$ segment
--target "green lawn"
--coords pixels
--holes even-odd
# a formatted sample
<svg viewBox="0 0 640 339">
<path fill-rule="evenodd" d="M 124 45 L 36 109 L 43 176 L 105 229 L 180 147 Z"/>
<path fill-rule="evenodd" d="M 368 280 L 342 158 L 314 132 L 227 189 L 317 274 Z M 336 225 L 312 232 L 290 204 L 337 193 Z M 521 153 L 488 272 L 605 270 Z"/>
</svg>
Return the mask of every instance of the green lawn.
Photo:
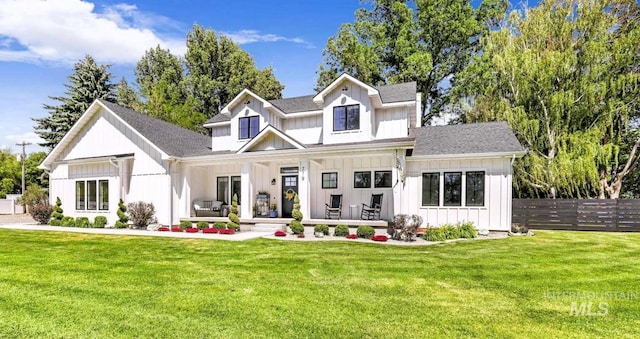
<svg viewBox="0 0 640 339">
<path fill-rule="evenodd" d="M 465 241 L 431 246 L 409 247 L 343 242 L 293 242 L 263 239 L 243 242 L 90 235 L 9 230 L 0 230 L 0 337 L 94 337 L 168 337 L 172 338 L 235 337 L 352 337 L 356 338 L 463 337 L 640 337 L 640 234 L 626 234 L 547 231 L 536 232 L 536 236 L 477 241 Z M 637 298 L 574 297 L 569 294 L 559 299 L 545 298 L 545 292 L 576 292 L 592 293 L 633 292 Z M 593 302 L 592 312 L 603 316 L 570 315 L 571 302 Z"/>
</svg>

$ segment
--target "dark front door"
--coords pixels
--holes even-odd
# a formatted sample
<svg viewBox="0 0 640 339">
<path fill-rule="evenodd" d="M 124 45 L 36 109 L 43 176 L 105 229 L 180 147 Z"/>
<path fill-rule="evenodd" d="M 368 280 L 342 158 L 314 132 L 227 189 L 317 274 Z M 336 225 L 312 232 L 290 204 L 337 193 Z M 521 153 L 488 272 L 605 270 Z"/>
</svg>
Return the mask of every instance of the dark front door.
<svg viewBox="0 0 640 339">
<path fill-rule="evenodd" d="M 290 176 L 282 176 L 282 190 L 283 194 L 282 201 L 282 217 L 291 217 L 293 208 L 294 196 L 298 191 L 298 175 L 292 175 Z"/>
</svg>

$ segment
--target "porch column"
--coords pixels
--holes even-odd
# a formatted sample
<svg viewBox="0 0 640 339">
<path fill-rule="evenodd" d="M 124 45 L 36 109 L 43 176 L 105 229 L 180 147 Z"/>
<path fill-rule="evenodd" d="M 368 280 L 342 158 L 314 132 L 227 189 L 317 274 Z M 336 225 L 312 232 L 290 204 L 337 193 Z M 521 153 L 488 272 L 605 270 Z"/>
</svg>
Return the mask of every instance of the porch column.
<svg viewBox="0 0 640 339">
<path fill-rule="evenodd" d="M 310 170 L 310 163 L 308 159 L 304 159 L 299 161 L 299 182 L 298 193 L 300 201 L 300 209 L 305 219 L 311 219 L 310 208 L 311 204 L 310 197 L 310 180 L 309 176 Z"/>
<path fill-rule="evenodd" d="M 396 214 L 407 213 L 405 206 L 403 209 L 402 199 L 404 188 L 403 178 L 405 169 L 403 160 L 404 156 L 404 152 L 400 152 L 402 153 L 402 158 L 400 156 L 396 156 L 394 160 L 394 165 L 392 169 L 393 195 L 393 211 L 391 211 L 390 216 L 393 218 Z"/>
<path fill-rule="evenodd" d="M 251 164 L 247 162 L 242 164 L 241 171 L 241 201 L 237 202 L 240 204 L 240 216 L 243 218 L 252 218 L 252 199 L 251 174 Z"/>
</svg>

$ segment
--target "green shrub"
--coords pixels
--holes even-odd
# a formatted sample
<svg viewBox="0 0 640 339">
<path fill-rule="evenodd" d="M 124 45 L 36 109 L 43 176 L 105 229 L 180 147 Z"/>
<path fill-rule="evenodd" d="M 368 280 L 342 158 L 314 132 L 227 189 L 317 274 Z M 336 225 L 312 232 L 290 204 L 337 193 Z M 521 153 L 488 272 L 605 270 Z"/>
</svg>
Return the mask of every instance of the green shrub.
<svg viewBox="0 0 640 339">
<path fill-rule="evenodd" d="M 342 225 L 337 225 L 334 229 L 334 236 L 341 237 L 348 235 L 350 231 L 348 226 L 346 225 L 340 224 Z"/>
<path fill-rule="evenodd" d="M 459 228 L 456 226 L 448 224 L 445 224 L 440 227 L 442 230 L 446 239 L 459 239 L 460 235 Z"/>
<path fill-rule="evenodd" d="M 463 238 L 476 238 L 477 236 L 477 231 L 474 226 L 472 222 L 465 222 L 458 225 L 458 226 L 460 233 L 460 237 Z"/>
<path fill-rule="evenodd" d="M 238 214 L 238 201 L 237 194 L 233 194 L 232 202 L 230 212 L 228 216 L 229 220 L 229 222 L 227 222 L 227 227 L 231 229 L 238 230 L 239 230 L 239 226 L 240 220 L 237 214 Z"/>
<path fill-rule="evenodd" d="M 366 225 L 359 225 L 356 232 L 358 237 L 361 238 L 371 239 L 371 238 L 375 233 L 375 231 L 373 227 Z"/>
<path fill-rule="evenodd" d="M 126 214 L 127 208 L 124 203 L 122 199 L 120 199 L 118 204 L 118 208 L 117 213 L 119 220 L 120 224 L 124 224 L 126 226 L 124 227 L 118 227 L 121 228 L 126 228 L 127 223 L 128 225 L 129 218 Z"/>
<path fill-rule="evenodd" d="M 72 217 L 68 216 L 64 216 L 61 222 L 61 226 L 66 227 L 75 227 L 75 219 Z"/>
<path fill-rule="evenodd" d="M 314 233 L 323 233 L 324 235 L 328 235 L 329 233 L 329 229 L 328 225 L 324 224 L 319 224 L 314 227 Z"/>
<path fill-rule="evenodd" d="M 205 228 L 209 228 L 209 223 L 205 221 L 199 221 L 197 224 L 197 228 L 201 230 Z"/>
<path fill-rule="evenodd" d="M 127 228 L 128 226 L 128 224 L 124 223 L 119 220 L 117 221 L 116 222 L 114 226 L 116 229 L 120 229 Z"/>
<path fill-rule="evenodd" d="M 39 224 L 48 224 L 50 220 L 53 209 L 54 208 L 44 201 L 44 203 L 40 202 L 42 203 L 37 203 L 29 206 L 29 213 L 35 221 L 36 220 Z"/>
<path fill-rule="evenodd" d="M 48 205 L 48 195 L 46 191 L 37 184 L 30 184 L 26 189 L 22 196 L 17 199 L 16 202 L 21 205 L 28 207 L 29 213 L 32 206 L 40 204 L 44 204 Z"/>
<path fill-rule="evenodd" d="M 184 220 L 180 222 L 180 226 L 182 229 L 189 228 L 193 227 L 193 225 L 191 221 L 188 221 Z"/>
<path fill-rule="evenodd" d="M 230 222 L 229 221 L 226 225 L 226 228 L 236 230 L 234 231 L 239 231 L 240 229 L 240 228 L 239 224 L 234 223 Z"/>
<path fill-rule="evenodd" d="M 219 229 L 226 229 L 227 227 L 227 223 L 219 221 L 215 221 L 217 222 L 214 222 L 213 226 Z"/>
<path fill-rule="evenodd" d="M 88 217 L 77 217 L 75 220 L 75 226 L 81 228 L 87 228 L 91 225 L 90 224 Z"/>
<path fill-rule="evenodd" d="M 107 218 L 104 216 L 96 216 L 94 220 L 93 226 L 96 228 L 104 228 L 107 223 Z"/>
<path fill-rule="evenodd" d="M 62 224 L 62 220 L 64 217 L 63 213 L 63 209 L 61 207 L 62 203 L 59 197 L 58 198 L 57 196 L 55 205 L 52 213 L 51 216 L 52 219 L 57 220 L 58 227 Z"/>
<path fill-rule="evenodd" d="M 54 226 L 61 226 L 62 223 L 61 220 L 56 219 L 52 219 L 49 221 L 49 225 Z"/>
<path fill-rule="evenodd" d="M 298 220 L 294 220 L 290 222 L 289 226 L 293 234 L 299 234 L 304 233 L 304 227 L 301 222 L 297 221 Z"/>
<path fill-rule="evenodd" d="M 430 227 L 425 230 L 423 237 L 424 240 L 429 241 L 442 241 L 446 240 L 446 237 L 442 228 L 438 227 Z"/>
<path fill-rule="evenodd" d="M 127 210 L 131 219 L 133 226 L 139 229 L 144 229 L 153 221 L 155 213 L 155 209 L 153 203 L 148 203 L 141 201 L 136 202 L 127 204 Z"/>
</svg>

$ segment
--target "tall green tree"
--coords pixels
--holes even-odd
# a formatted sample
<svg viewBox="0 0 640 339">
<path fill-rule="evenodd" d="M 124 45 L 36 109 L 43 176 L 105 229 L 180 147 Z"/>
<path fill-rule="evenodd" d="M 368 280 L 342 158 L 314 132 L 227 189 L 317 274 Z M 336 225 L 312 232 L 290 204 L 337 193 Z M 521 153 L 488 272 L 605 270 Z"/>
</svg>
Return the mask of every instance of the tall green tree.
<svg viewBox="0 0 640 339">
<path fill-rule="evenodd" d="M 426 110 L 425 121 L 439 114 L 440 110 L 448 103 L 451 87 L 456 87 L 456 76 L 467 65 L 470 58 L 478 52 L 479 38 L 495 26 L 503 18 L 508 5 L 507 0 L 484 0 L 476 10 L 471 6 L 470 1 L 458 0 L 369 0 L 370 8 L 362 8 L 356 11 L 355 23 L 342 24 L 337 34 L 329 39 L 323 53 L 324 61 L 319 70 L 316 90 L 322 89 L 342 73 L 348 73 L 365 82 L 376 85 L 416 81 L 418 89 L 423 94 L 423 103 Z"/>
<path fill-rule="evenodd" d="M 140 103 L 138 95 L 134 89 L 130 87 L 126 79 L 123 76 L 120 81 L 117 85 L 115 89 L 115 102 L 119 105 L 131 109 L 136 110 L 140 108 Z"/>
<path fill-rule="evenodd" d="M 11 153 L 11 149 L 6 149 L 0 149 L 0 198 L 5 198 L 7 193 L 8 194 L 20 193 L 21 185 L 21 165 L 19 160 L 18 162 L 16 155 Z"/>
<path fill-rule="evenodd" d="M 214 31 L 195 24 L 187 36 L 187 51 L 185 57 L 185 66 L 187 70 L 187 80 L 191 96 L 195 98 L 198 111 L 203 113 L 208 118 L 213 117 L 244 88 L 248 88 L 265 99 L 273 99 L 280 98 L 284 86 L 275 78 L 272 68 L 268 67 L 262 70 L 257 68 L 254 61 L 250 55 L 227 37 L 223 36 L 218 37 Z"/>
<path fill-rule="evenodd" d="M 36 123 L 34 128 L 37 135 L 46 141 L 39 145 L 45 147 L 52 149 L 57 145 L 73 125 L 79 118 L 96 99 L 102 99 L 110 101 L 114 101 L 114 86 L 111 82 L 112 75 L 108 70 L 110 65 L 98 65 L 92 57 L 88 55 L 85 58 L 76 63 L 73 68 L 73 72 L 68 78 L 69 83 L 64 85 L 66 88 L 66 96 L 54 97 L 49 98 L 60 103 L 59 105 L 52 105 L 46 104 L 42 106 L 50 113 L 47 117 L 33 119 Z"/>
<path fill-rule="evenodd" d="M 483 44 L 483 52 L 461 77 L 465 86 L 460 87 L 471 104 L 471 109 L 463 116 L 465 121 L 506 120 L 514 130 L 519 140 L 530 151 L 527 156 L 516 162 L 514 169 L 514 184 L 517 196 L 552 197 L 584 197 L 617 198 L 623 190 L 623 178 L 638 168 L 640 137 L 633 123 L 640 118 L 640 78 L 639 67 L 640 53 L 639 6 L 634 0 L 552 0 L 543 2 L 536 8 L 512 12 L 504 26 L 488 35 Z"/>
<path fill-rule="evenodd" d="M 49 181 L 48 174 L 43 170 L 37 167 L 42 163 L 46 157 L 46 152 L 42 151 L 29 154 L 25 160 L 25 183 L 27 187 L 34 185 L 45 188 L 49 187 Z"/>
</svg>

